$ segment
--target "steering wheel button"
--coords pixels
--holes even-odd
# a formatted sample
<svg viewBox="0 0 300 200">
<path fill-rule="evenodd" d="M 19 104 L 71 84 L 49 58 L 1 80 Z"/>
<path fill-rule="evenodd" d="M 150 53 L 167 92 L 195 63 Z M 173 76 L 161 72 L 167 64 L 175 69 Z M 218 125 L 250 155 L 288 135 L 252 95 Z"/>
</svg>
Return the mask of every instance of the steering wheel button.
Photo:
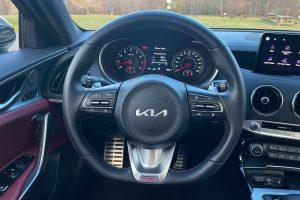
<svg viewBox="0 0 300 200">
<path fill-rule="evenodd" d="M 194 101 L 199 101 L 197 102 L 205 101 L 209 101 L 209 99 L 210 97 L 200 95 L 194 94 L 189 94 L 189 100 Z"/>
<path fill-rule="evenodd" d="M 113 108 L 99 108 L 98 111 L 100 113 L 106 114 L 110 114 L 113 113 Z"/>
<path fill-rule="evenodd" d="M 100 101 L 96 100 L 92 100 L 91 103 L 91 105 L 101 105 Z"/>
<path fill-rule="evenodd" d="M 94 99 L 98 99 L 103 97 L 102 93 L 94 93 L 90 95 L 90 98 Z"/>
<path fill-rule="evenodd" d="M 195 104 L 195 108 L 198 108 L 196 109 L 201 108 L 199 109 L 204 108 L 207 106 L 203 104 Z"/>
<path fill-rule="evenodd" d="M 116 96 L 116 92 L 107 92 L 103 93 L 103 98 L 115 98 Z"/>
<path fill-rule="evenodd" d="M 83 103 L 83 107 L 86 107 L 91 105 L 91 102 L 89 98 L 86 98 Z"/>
<path fill-rule="evenodd" d="M 107 106 L 111 104 L 109 100 L 102 100 L 98 102 L 100 103 L 98 104 L 105 106 Z"/>
<path fill-rule="evenodd" d="M 214 110 L 215 109 L 215 105 L 213 104 L 207 104 L 209 105 L 205 105 L 205 108 L 209 110 Z"/>
</svg>

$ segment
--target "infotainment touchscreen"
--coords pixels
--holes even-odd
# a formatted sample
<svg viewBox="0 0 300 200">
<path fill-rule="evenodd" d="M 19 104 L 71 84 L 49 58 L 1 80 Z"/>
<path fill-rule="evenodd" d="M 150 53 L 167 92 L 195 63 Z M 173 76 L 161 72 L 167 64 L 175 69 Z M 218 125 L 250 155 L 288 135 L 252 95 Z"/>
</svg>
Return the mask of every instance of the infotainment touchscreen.
<svg viewBox="0 0 300 200">
<path fill-rule="evenodd" d="M 269 74 L 293 75 L 300 75 L 300 35 L 285 34 L 275 33 L 266 33 L 262 35 L 260 45 L 257 56 L 257 60 L 256 65 L 254 69 L 257 72 Z"/>
</svg>

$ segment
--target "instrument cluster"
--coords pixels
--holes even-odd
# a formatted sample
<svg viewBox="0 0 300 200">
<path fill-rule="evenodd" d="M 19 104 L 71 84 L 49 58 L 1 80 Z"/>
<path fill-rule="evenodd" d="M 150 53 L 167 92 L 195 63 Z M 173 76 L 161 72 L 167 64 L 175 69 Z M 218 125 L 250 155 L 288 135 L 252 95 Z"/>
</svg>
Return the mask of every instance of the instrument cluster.
<svg viewBox="0 0 300 200">
<path fill-rule="evenodd" d="M 128 39 L 119 39 L 121 40 L 116 40 L 106 45 L 100 52 L 99 59 L 100 69 L 105 76 L 113 82 L 119 82 L 139 76 L 147 74 L 157 74 L 167 76 L 189 84 L 199 84 L 213 79 L 217 75 L 217 70 L 207 49 L 200 42 L 189 41 L 180 42 L 176 41 L 170 42 L 157 41 L 153 40 L 144 42 L 142 41 L 139 42 Z"/>
</svg>

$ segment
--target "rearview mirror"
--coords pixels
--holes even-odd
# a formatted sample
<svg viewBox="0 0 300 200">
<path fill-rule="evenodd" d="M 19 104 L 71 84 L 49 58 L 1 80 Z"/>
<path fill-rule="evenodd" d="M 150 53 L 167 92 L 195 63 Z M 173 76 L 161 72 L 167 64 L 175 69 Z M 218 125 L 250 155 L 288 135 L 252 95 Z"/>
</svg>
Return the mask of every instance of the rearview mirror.
<svg viewBox="0 0 300 200">
<path fill-rule="evenodd" d="M 16 39 L 16 34 L 14 29 L 12 25 L 6 20 L 4 18 L 0 16 L 0 53 L 8 51 L 9 47 L 13 44 Z"/>
</svg>

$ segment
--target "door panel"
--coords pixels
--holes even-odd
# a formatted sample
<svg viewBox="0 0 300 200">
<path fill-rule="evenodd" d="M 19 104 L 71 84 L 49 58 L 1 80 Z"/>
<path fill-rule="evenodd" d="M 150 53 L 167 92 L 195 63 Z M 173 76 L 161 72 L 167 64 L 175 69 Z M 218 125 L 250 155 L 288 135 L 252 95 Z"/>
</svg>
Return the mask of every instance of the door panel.
<svg viewBox="0 0 300 200">
<path fill-rule="evenodd" d="M 33 144 L 35 140 L 34 136 L 34 132 L 31 121 L 34 115 L 48 111 L 49 111 L 49 104 L 47 100 L 41 100 L 36 102 L 6 113 L 0 116 L 0 168 L 6 164 L 13 158 L 29 147 Z"/>
<path fill-rule="evenodd" d="M 24 190 L 24 186 L 27 180 L 36 167 L 37 160 L 39 149 L 39 143 L 36 136 L 36 127 L 33 126 L 32 119 L 35 115 L 48 112 L 52 113 L 56 122 L 56 127 L 49 146 L 49 151 L 50 153 L 68 141 L 60 109 L 55 106 L 49 104 L 48 100 L 43 99 L 27 105 L 18 109 L 13 110 L 1 115 L 0 116 L 0 172 L 19 157 L 26 154 L 29 154 L 34 156 L 33 160 L 23 173 L 16 179 L 0 197 L 0 200 L 14 200 L 18 199 Z"/>
</svg>

